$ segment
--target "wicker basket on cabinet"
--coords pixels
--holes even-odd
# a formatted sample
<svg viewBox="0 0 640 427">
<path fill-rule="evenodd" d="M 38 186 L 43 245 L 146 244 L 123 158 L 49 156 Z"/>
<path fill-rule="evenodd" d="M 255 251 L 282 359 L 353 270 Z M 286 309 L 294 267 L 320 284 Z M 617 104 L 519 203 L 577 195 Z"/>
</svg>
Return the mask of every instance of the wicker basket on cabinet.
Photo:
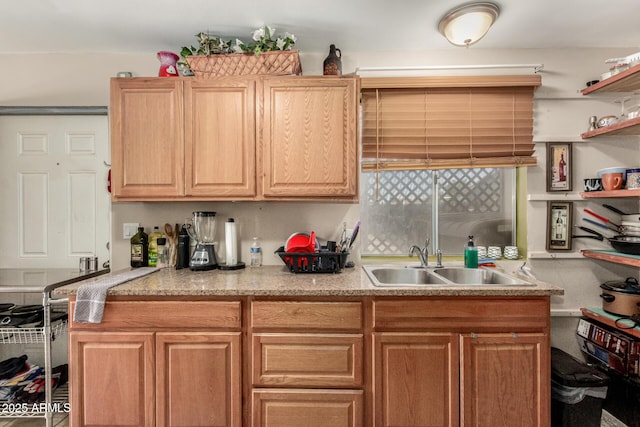
<svg viewBox="0 0 640 427">
<path fill-rule="evenodd" d="M 262 74 L 263 75 L 300 75 L 302 71 L 299 55 L 297 50 L 292 50 L 288 51 L 273 51 L 263 52 L 257 56 L 252 53 L 239 53 L 190 56 L 186 57 L 186 60 L 196 77 L 214 77 L 248 75 Z"/>
</svg>

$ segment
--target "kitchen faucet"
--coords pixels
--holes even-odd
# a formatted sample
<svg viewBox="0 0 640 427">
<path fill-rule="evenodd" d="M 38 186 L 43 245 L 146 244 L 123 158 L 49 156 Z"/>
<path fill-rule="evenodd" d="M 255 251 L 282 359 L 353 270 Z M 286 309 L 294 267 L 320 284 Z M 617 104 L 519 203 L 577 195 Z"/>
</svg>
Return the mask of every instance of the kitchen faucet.
<svg viewBox="0 0 640 427">
<path fill-rule="evenodd" d="M 409 256 L 412 256 L 416 251 L 420 260 L 420 267 L 424 267 L 422 268 L 428 267 L 428 247 L 430 240 L 428 237 L 425 242 L 425 244 L 424 248 L 420 248 L 419 246 L 415 245 L 411 246 L 409 252 Z"/>
</svg>

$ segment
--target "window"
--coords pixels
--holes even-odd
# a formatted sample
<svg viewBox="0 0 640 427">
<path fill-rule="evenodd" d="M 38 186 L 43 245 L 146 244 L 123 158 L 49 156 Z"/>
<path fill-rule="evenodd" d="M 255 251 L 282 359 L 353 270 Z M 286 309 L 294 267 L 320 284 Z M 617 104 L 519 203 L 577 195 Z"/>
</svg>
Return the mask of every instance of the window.
<svg viewBox="0 0 640 427">
<path fill-rule="evenodd" d="M 361 179 L 362 255 L 408 255 L 409 247 L 415 244 L 423 247 L 425 239 L 430 238 L 430 253 L 439 248 L 446 255 L 461 255 L 468 235 L 473 235 L 477 245 L 484 246 L 495 245 L 500 246 L 513 245 L 515 240 L 515 168 L 475 168 L 471 169 L 417 170 L 362 172 Z"/>
<path fill-rule="evenodd" d="M 363 243 L 361 251 L 362 255 L 407 255 L 410 247 L 416 244 L 422 246 L 427 238 L 431 239 L 430 252 L 439 249 L 446 255 L 461 254 L 470 234 L 479 246 L 500 246 L 513 245 L 515 241 L 516 167 L 535 165 L 533 137 L 533 92 L 541 83 L 540 75 L 530 76 L 481 76 L 362 79 L 361 125 L 362 145 L 361 206 Z"/>
</svg>

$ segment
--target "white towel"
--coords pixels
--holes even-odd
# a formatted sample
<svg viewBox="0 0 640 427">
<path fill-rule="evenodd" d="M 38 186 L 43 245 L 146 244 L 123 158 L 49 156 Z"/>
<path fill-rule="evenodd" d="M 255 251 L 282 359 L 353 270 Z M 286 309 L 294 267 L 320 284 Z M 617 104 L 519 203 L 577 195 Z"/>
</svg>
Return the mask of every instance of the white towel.
<svg viewBox="0 0 640 427">
<path fill-rule="evenodd" d="M 77 292 L 74 314 L 74 321 L 82 323 L 101 323 L 103 315 L 105 301 L 108 289 L 115 286 L 123 283 L 152 273 L 160 269 L 155 268 L 143 267 L 117 274 L 101 277 L 94 281 L 80 286 Z"/>
</svg>

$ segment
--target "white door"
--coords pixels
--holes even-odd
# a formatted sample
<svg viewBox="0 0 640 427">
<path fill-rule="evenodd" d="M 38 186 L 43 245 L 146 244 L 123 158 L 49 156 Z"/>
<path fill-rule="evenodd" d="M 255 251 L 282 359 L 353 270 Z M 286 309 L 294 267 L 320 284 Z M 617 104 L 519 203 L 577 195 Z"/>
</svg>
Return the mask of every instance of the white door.
<svg viewBox="0 0 640 427">
<path fill-rule="evenodd" d="M 98 256 L 99 265 L 110 259 L 109 247 L 110 231 L 110 196 L 107 189 L 109 155 L 108 116 L 10 116 L 0 116 L 0 268 L 77 268 L 80 256 Z"/>
</svg>

